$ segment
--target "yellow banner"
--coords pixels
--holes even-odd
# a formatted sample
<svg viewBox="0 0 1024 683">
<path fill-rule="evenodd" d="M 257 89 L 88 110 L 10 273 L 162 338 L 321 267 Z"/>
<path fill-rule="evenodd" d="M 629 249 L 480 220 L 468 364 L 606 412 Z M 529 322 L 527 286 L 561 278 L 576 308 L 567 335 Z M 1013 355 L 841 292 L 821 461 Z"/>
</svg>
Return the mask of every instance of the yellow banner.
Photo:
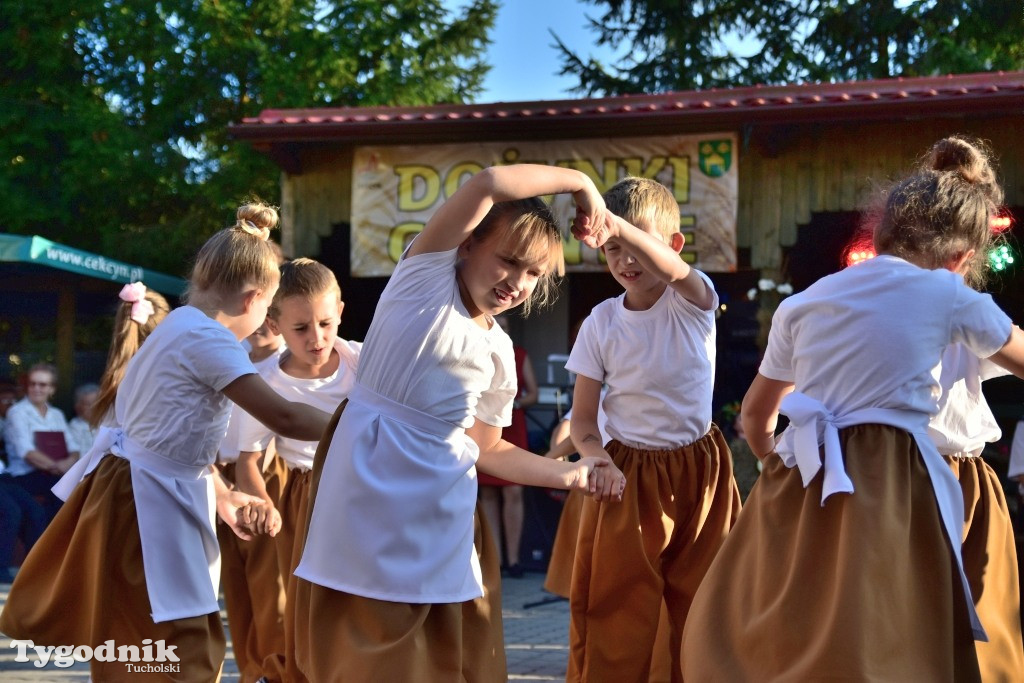
<svg viewBox="0 0 1024 683">
<path fill-rule="evenodd" d="M 682 257 L 705 272 L 729 272 L 736 268 L 737 142 L 733 132 L 685 136 L 513 143 L 481 143 L 442 145 L 357 147 L 353 171 L 351 270 L 356 277 L 389 276 L 407 244 L 443 202 L 471 175 L 488 166 L 521 163 L 536 163 L 575 168 L 587 174 L 602 193 L 626 175 L 654 178 L 670 189 L 681 206 L 680 231 L 687 237 Z M 547 198 L 563 232 L 566 264 L 568 272 L 604 271 L 603 255 L 580 244 L 567 233 L 575 211 L 570 195 Z"/>
</svg>

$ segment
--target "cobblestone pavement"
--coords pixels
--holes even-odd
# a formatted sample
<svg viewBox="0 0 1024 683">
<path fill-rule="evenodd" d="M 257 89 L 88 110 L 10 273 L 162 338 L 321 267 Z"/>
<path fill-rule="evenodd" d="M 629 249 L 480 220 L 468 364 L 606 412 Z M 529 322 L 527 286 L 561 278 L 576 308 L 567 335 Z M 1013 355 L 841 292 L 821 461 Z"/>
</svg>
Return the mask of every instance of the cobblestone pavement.
<svg viewBox="0 0 1024 683">
<path fill-rule="evenodd" d="M 529 572 L 519 579 L 507 578 L 503 580 L 503 614 L 509 681 L 564 681 L 568 651 L 568 603 L 542 590 L 543 574 Z M 18 649 L 10 648 L 10 639 L 0 633 L 0 681 L 7 683 L 61 683 L 66 682 L 85 683 L 88 679 L 88 663 L 79 663 L 67 668 L 58 668 L 52 663 L 37 669 L 30 652 L 30 662 L 17 662 Z M 222 681 L 229 683 L 238 681 L 230 640 Z M 0 607 L 6 600 L 10 584 L 0 584 Z"/>
</svg>

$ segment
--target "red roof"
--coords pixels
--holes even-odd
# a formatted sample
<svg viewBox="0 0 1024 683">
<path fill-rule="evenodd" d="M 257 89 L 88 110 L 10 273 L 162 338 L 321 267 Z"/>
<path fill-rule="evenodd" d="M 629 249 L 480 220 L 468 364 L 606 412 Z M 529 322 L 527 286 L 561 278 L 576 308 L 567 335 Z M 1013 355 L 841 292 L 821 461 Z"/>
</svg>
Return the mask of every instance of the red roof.
<svg viewBox="0 0 1024 683">
<path fill-rule="evenodd" d="M 1020 114 L 1024 113 L 1024 72 L 992 72 L 986 73 L 815 84 L 745 87 L 586 99 L 407 107 L 354 107 L 295 109 L 268 109 L 229 127 L 231 136 L 258 144 L 324 141 L 357 144 L 510 139 L 528 134 L 531 139 L 615 136 L 731 128 L 750 123 L 786 123 L 853 120 Z"/>
</svg>

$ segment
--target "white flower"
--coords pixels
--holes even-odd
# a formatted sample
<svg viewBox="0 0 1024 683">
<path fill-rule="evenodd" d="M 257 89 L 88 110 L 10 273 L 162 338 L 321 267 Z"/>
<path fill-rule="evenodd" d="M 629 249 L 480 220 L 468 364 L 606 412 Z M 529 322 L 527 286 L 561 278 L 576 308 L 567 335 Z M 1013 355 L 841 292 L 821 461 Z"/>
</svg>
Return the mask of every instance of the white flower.
<svg viewBox="0 0 1024 683">
<path fill-rule="evenodd" d="M 748 290 L 747 295 L 748 300 L 753 300 L 757 297 L 757 293 L 758 291 L 756 288 L 752 288 Z"/>
<path fill-rule="evenodd" d="M 758 281 L 758 288 L 762 291 L 770 291 L 776 288 L 776 283 L 770 279 L 763 278 Z"/>
<path fill-rule="evenodd" d="M 776 289 L 777 292 L 783 295 L 789 295 L 793 293 L 793 286 L 789 283 L 781 283 Z"/>
</svg>

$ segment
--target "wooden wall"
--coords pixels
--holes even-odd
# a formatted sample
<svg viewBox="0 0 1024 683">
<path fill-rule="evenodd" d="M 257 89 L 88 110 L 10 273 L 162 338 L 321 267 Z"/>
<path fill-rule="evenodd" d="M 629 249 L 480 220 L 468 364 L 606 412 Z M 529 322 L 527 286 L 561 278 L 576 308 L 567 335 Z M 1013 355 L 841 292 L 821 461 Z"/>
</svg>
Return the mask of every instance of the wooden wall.
<svg viewBox="0 0 1024 683">
<path fill-rule="evenodd" d="M 915 121 L 780 126 L 740 131 L 737 246 L 750 249 L 750 267 L 777 271 L 781 264 L 781 246 L 790 246 L 796 241 L 798 225 L 809 223 L 812 212 L 857 210 L 868 199 L 872 189 L 905 173 L 933 142 L 948 134 L 961 133 L 988 140 L 1000 159 L 1000 169 L 1009 205 L 1024 206 L 1024 117 L 992 119 L 931 119 Z M 320 238 L 330 236 L 333 224 L 350 221 L 352 148 L 323 146 L 302 153 L 303 173 L 294 175 L 282 174 L 282 246 L 288 256 L 319 256 Z"/>
<path fill-rule="evenodd" d="M 755 130 L 741 136 L 737 233 L 738 246 L 750 248 L 750 263 L 753 268 L 775 270 L 781 266 L 781 246 L 791 246 L 797 240 L 797 226 L 808 223 L 812 212 L 858 210 L 870 197 L 871 193 L 886 182 L 901 177 L 934 142 L 955 132 L 988 140 L 999 159 L 999 169 L 1008 205 L 1024 206 L 1024 135 L 1021 131 L 1024 117 L 985 120 L 935 119 L 894 123 L 822 124 Z"/>
</svg>

